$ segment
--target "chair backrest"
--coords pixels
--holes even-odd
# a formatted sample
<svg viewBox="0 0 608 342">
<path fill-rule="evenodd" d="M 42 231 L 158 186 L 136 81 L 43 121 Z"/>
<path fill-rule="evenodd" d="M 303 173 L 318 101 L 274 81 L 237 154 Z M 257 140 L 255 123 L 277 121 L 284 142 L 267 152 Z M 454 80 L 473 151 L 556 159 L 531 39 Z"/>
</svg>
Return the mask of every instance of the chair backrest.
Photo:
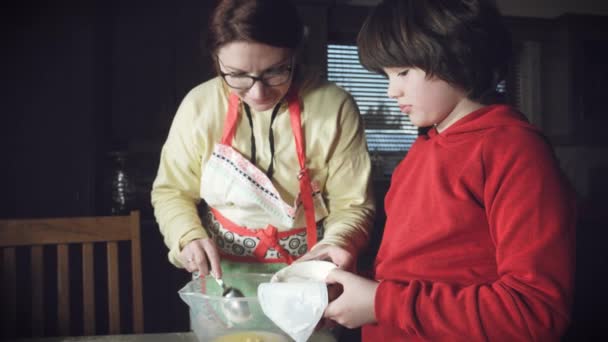
<svg viewBox="0 0 608 342">
<path fill-rule="evenodd" d="M 17 320 L 27 312 L 32 337 L 49 335 L 45 331 L 53 330 L 60 336 L 78 334 L 95 335 L 97 312 L 108 313 L 102 322 L 107 322 L 108 334 L 124 333 L 121 328 L 121 305 L 132 308 L 132 329 L 134 333 L 143 333 L 143 307 L 140 226 L 139 212 L 135 211 L 127 216 L 118 216 L 0 220 L 0 233 L 1 297 L 2 327 L 0 336 L 13 337 L 17 335 Z M 132 303 L 125 305 L 129 293 L 121 297 L 121 285 L 130 281 L 124 278 L 121 284 L 119 274 L 130 273 Z M 130 250 L 130 269 L 124 270 L 125 262 L 119 260 L 119 250 L 123 251 L 124 246 Z M 107 293 L 100 298 L 107 298 L 107 312 L 102 303 L 95 303 L 100 291 L 106 288 L 95 278 L 100 278 L 107 286 Z M 49 264 L 56 268 L 56 274 L 47 277 Z M 96 272 L 101 263 L 107 271 Z M 75 322 L 83 323 L 83 327 L 71 327 Z M 18 295 L 18 291 L 27 291 L 26 296 Z M 49 303 L 56 305 L 56 310 L 49 309 Z M 76 315 L 71 314 L 73 307 L 77 307 Z M 97 260 L 105 254 L 107 260 Z M 98 277 L 98 273 L 103 273 L 103 277 Z M 27 297 L 32 299 L 21 300 Z"/>
</svg>

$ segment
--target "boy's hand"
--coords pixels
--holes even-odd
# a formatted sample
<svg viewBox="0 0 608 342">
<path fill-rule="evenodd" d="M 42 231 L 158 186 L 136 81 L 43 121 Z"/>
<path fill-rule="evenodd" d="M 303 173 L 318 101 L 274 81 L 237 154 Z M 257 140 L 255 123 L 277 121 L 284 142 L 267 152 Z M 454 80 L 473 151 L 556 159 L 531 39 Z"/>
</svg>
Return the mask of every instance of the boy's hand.
<svg viewBox="0 0 608 342">
<path fill-rule="evenodd" d="M 365 324 L 373 323 L 377 321 L 374 308 L 375 298 L 375 294 L 379 283 L 339 269 L 333 269 L 326 278 L 327 284 L 340 284 L 343 289 L 342 294 L 336 299 L 329 304 L 325 311 L 324 316 L 348 328 L 355 328 Z"/>
</svg>

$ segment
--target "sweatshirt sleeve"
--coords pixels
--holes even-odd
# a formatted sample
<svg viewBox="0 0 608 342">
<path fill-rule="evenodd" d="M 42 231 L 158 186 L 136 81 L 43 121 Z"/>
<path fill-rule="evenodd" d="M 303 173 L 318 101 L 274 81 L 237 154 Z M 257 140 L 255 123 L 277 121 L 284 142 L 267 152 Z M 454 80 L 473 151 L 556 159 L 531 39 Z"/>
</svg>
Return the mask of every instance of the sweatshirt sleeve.
<svg viewBox="0 0 608 342">
<path fill-rule="evenodd" d="M 493 282 L 458 286 L 454 284 L 416 280 L 405 282 L 381 281 L 375 299 L 375 308 L 378 321 L 397 327 L 408 334 L 423 336 L 431 340 L 438 336 L 452 336 L 454 341 L 466 336 L 467 340 L 484 341 L 558 341 L 569 324 L 572 300 L 575 253 L 575 206 L 573 193 L 562 173 L 549 145 L 537 133 L 527 130 L 498 132 L 486 141 L 482 155 L 485 172 L 484 204 L 492 238 L 496 247 L 497 279 Z"/>
<path fill-rule="evenodd" d="M 324 195 L 328 205 L 329 213 L 324 222 L 325 231 L 323 240 L 318 244 L 327 244 L 336 245 L 348 250 L 355 256 L 366 246 L 369 239 L 375 207 L 371 185 L 371 163 L 367 149 L 365 134 L 357 106 L 352 98 L 346 94 L 343 101 L 340 105 L 338 118 L 335 149 L 328 163 L 328 175 Z"/>
<path fill-rule="evenodd" d="M 196 106 L 188 95 L 179 107 L 172 123 L 168 137 L 162 149 L 158 171 L 152 189 L 151 198 L 155 216 L 166 244 L 169 248 L 168 256 L 171 263 L 179 267 L 182 266 L 177 258 L 184 243 L 195 239 L 207 237 L 198 215 L 196 206 L 200 200 L 199 196 L 201 169 L 201 150 L 195 137 L 194 123 L 197 112 Z"/>
</svg>

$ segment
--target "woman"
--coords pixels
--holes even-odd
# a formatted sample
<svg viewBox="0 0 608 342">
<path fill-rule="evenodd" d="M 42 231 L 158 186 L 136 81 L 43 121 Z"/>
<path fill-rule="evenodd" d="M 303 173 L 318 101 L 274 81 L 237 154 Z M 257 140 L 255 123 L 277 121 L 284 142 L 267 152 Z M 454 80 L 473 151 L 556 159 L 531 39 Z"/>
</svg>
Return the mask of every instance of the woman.
<svg viewBox="0 0 608 342">
<path fill-rule="evenodd" d="M 370 163 L 363 129 L 356 104 L 346 92 L 305 72 L 298 63 L 297 51 L 303 40 L 303 26 L 293 5 L 283 0 L 222 0 L 214 11 L 211 24 L 212 53 L 219 76 L 196 87 L 187 94 L 179 108 L 162 151 L 159 169 L 152 189 L 152 201 L 160 228 L 169 249 L 169 258 L 172 263 L 189 271 L 221 277 L 224 272 L 273 272 L 301 257 L 329 259 L 346 269 L 352 267 L 357 253 L 367 242 L 374 210 L 370 189 Z M 202 198 L 201 216 L 196 206 Z"/>
</svg>

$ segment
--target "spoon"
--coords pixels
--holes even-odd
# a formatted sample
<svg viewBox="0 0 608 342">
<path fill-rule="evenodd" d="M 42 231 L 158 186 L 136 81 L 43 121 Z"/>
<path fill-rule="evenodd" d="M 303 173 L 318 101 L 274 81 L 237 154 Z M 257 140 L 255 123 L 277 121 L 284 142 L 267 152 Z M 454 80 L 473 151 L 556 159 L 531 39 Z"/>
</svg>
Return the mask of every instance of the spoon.
<svg viewBox="0 0 608 342">
<path fill-rule="evenodd" d="M 240 299 L 245 297 L 243 293 L 238 289 L 230 286 L 226 286 L 223 280 L 220 278 L 213 277 L 222 290 L 222 297 L 226 299 L 223 304 L 224 311 L 226 315 L 232 322 L 241 323 L 251 319 L 252 316 L 250 311 L 249 306 L 246 300 Z"/>
<path fill-rule="evenodd" d="M 223 305 L 224 312 L 231 322 L 241 323 L 251 319 L 252 316 L 247 301 L 240 298 L 245 298 L 244 294 L 239 289 L 226 285 L 222 279 L 211 274 L 211 276 L 221 288 L 222 292 L 222 297 L 225 299 Z M 201 274 L 197 271 L 193 273 L 193 279 L 198 279 Z"/>
</svg>

